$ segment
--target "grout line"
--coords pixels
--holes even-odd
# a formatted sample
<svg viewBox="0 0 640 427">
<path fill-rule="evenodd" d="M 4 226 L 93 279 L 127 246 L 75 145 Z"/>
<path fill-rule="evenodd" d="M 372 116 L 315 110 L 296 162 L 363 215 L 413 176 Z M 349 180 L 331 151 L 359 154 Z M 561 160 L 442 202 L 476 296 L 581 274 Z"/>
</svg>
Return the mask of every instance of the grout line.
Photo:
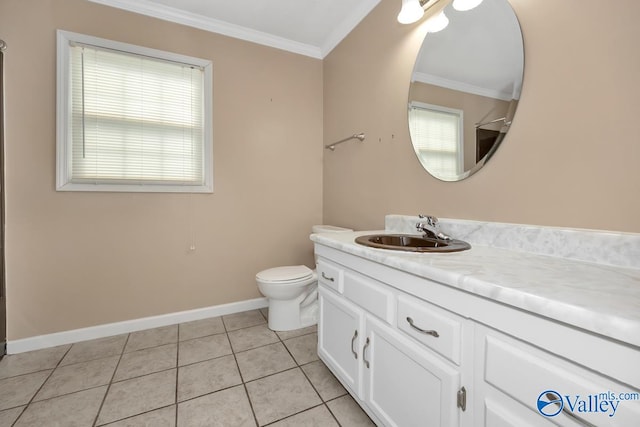
<svg viewBox="0 0 640 427">
<path fill-rule="evenodd" d="M 27 405 L 25 405 L 22 409 L 19 415 L 18 416 L 11 425 L 10 427 L 13 427 L 17 423 L 19 419 L 24 413 L 27 407 Z"/>
<path fill-rule="evenodd" d="M 243 386 L 247 400 L 249 404 L 253 417 L 256 426 L 260 425 L 257 419 L 257 416 L 247 388 L 246 382 L 245 381 L 237 359 L 236 353 L 233 348 L 229 336 L 229 332 L 223 318 L 223 325 L 225 329 L 228 342 L 232 352 L 240 378 L 242 386 Z"/>
<path fill-rule="evenodd" d="M 325 406 L 324 403 L 319 403 L 321 404 L 315 405 L 313 406 L 298 412 L 288 415 L 284 417 L 268 423 L 260 427 L 266 427 L 271 426 L 281 421 L 288 419 L 305 412 L 323 406 Z"/>
<path fill-rule="evenodd" d="M 127 416 L 123 418 L 117 420 L 111 421 L 107 424 L 103 424 L 102 426 L 107 427 L 115 423 L 119 423 L 125 420 L 127 420 L 143 415 L 159 410 L 172 407 L 173 406 L 175 406 L 175 404 L 170 404 L 168 405 L 167 405 L 152 409 L 148 410 L 135 414 Z"/>
<path fill-rule="evenodd" d="M 66 352 L 60 358 L 56 364 L 56 366 L 52 368 L 50 373 L 40 386 L 32 396 L 30 400 L 25 404 L 23 409 L 20 414 L 16 419 L 13 424 L 14 426 L 20 418 L 26 411 L 33 401 L 35 397 L 42 389 L 47 382 L 51 377 L 62 361 L 70 351 L 73 345 L 70 345 Z M 46 371 L 45 369 L 37 371 L 31 373 Z M 17 375 L 16 377 L 21 376 Z M 26 375 L 28 374 L 21 374 Z M 8 377 L 11 378 L 13 377 Z"/>
<path fill-rule="evenodd" d="M 181 328 L 179 323 L 177 327 L 176 358 L 176 376 L 175 395 L 174 399 L 175 413 L 175 422 L 174 426 L 177 427 L 178 425 L 178 396 L 179 378 L 180 364 L 179 366 L 180 344 L 180 332 Z"/>
<path fill-rule="evenodd" d="M 113 380 L 115 376 L 123 356 L 131 334 L 129 333 L 126 338 L 125 342 L 120 353 L 120 356 L 117 363 L 107 387 L 101 403 L 95 416 L 94 421 L 92 424 L 95 427 L 97 424 L 98 419 L 110 390 L 113 383 Z"/>
</svg>

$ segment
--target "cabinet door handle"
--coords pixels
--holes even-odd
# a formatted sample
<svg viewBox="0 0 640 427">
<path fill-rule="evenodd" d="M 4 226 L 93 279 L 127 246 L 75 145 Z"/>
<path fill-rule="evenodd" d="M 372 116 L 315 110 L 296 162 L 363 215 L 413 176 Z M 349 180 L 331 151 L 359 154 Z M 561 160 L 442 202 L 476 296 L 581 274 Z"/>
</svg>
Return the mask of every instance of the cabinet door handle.
<svg viewBox="0 0 640 427">
<path fill-rule="evenodd" d="M 370 343 L 370 340 L 367 336 L 365 344 L 363 348 L 363 360 L 365 364 L 365 365 L 368 369 L 370 366 L 369 360 L 368 362 L 366 359 L 366 350 Z"/>
<path fill-rule="evenodd" d="M 354 357 L 356 360 L 358 357 L 357 353 L 354 349 L 354 343 L 357 337 L 358 337 L 358 333 L 357 328 L 354 332 L 354 334 L 351 341 L 351 350 Z"/>
<path fill-rule="evenodd" d="M 413 320 L 411 317 L 407 317 L 406 320 L 412 328 L 418 331 L 423 334 L 430 335 L 437 338 L 439 335 L 437 331 L 433 330 L 426 330 L 419 327 L 415 325 Z"/>
<path fill-rule="evenodd" d="M 332 277 L 327 276 L 325 273 L 326 272 L 323 272 L 321 273 L 322 277 L 323 278 L 331 282 L 334 282 L 334 278 Z"/>
<path fill-rule="evenodd" d="M 572 419 L 579 424 L 586 427 L 596 427 L 595 425 L 589 422 L 578 417 L 570 411 L 563 407 L 562 412 L 564 414 Z M 548 393 L 547 392 L 546 397 L 551 401 L 552 401 L 556 400 L 556 396 L 554 394 Z M 560 406 L 560 403 L 556 402 L 554 402 L 555 405 Z"/>
</svg>

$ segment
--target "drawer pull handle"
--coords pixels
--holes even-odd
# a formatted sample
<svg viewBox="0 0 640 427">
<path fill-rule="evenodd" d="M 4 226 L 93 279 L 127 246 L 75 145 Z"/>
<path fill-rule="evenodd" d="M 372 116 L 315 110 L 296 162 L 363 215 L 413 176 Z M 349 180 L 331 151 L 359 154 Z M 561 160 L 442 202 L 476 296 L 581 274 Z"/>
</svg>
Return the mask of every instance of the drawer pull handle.
<svg viewBox="0 0 640 427">
<path fill-rule="evenodd" d="M 323 273 L 322 271 L 322 277 L 327 280 L 331 282 L 334 282 L 334 278 L 332 277 L 327 276 L 324 271 Z"/>
<path fill-rule="evenodd" d="M 412 328 L 424 334 L 433 336 L 434 337 L 438 338 L 439 336 L 438 332 L 434 330 L 426 330 L 419 327 L 415 325 L 413 320 L 411 317 L 407 317 L 406 320 Z"/>
<path fill-rule="evenodd" d="M 358 336 L 358 332 L 359 331 L 355 330 L 351 342 L 351 350 L 353 355 L 356 360 L 358 358 L 357 353 L 354 349 L 354 343 L 356 339 Z"/>
<path fill-rule="evenodd" d="M 562 412 L 564 414 L 571 418 L 576 422 L 581 425 L 587 427 L 596 427 L 595 425 L 589 422 L 578 417 L 574 414 L 563 407 Z M 546 395 L 545 395 L 549 401 L 555 401 L 554 404 L 558 406 L 561 406 L 559 402 L 556 401 L 556 397 L 554 394 L 550 393 L 546 393 Z"/>
<path fill-rule="evenodd" d="M 366 350 L 370 343 L 370 340 L 367 336 L 365 344 L 363 348 L 363 360 L 365 364 L 365 365 L 368 369 L 370 366 L 369 360 L 368 362 L 366 359 Z"/>
</svg>

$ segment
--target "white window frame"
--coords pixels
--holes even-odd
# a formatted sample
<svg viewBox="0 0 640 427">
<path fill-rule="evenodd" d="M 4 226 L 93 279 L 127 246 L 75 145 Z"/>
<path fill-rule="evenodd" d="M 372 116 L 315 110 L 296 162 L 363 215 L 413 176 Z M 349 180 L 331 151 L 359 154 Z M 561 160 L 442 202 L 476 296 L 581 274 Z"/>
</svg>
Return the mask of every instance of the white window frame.
<svg viewBox="0 0 640 427">
<path fill-rule="evenodd" d="M 139 192 L 160 192 L 213 193 L 213 146 L 212 101 L 213 93 L 212 86 L 212 61 L 134 45 L 61 30 L 57 30 L 57 137 L 56 148 L 57 152 L 56 191 Z M 201 67 L 204 71 L 203 99 L 204 103 L 203 109 L 204 117 L 203 165 L 204 183 L 200 185 L 173 184 L 107 183 L 77 183 L 71 182 L 71 158 L 72 154 L 71 127 L 72 112 L 71 114 L 70 45 L 74 42 L 155 58 Z"/>
<path fill-rule="evenodd" d="M 409 108 L 417 108 L 452 114 L 458 116 L 458 128 L 457 151 L 457 157 L 456 161 L 457 171 L 456 171 L 458 175 L 464 173 L 464 110 L 452 108 L 439 105 L 426 103 L 417 101 L 411 101 L 409 104 Z M 417 149 L 415 149 L 417 156 L 422 164 L 426 167 L 426 165 L 422 160 L 422 158 Z M 437 171 L 429 171 L 432 172 L 436 172 L 437 175 Z"/>
</svg>

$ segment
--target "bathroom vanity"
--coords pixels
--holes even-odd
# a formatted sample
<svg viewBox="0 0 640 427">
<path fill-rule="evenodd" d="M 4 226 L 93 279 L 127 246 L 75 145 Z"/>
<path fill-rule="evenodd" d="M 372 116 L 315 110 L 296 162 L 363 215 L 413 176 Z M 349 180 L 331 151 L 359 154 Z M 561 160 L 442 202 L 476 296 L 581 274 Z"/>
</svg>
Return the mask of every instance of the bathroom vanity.
<svg viewBox="0 0 640 427">
<path fill-rule="evenodd" d="M 473 249 L 464 252 L 416 254 L 370 248 L 353 243 L 356 237 L 370 232 L 313 235 L 319 284 L 320 321 L 318 327 L 318 354 L 378 426 L 480 426 L 495 427 L 559 425 L 566 426 L 634 426 L 640 419 L 640 269 L 632 264 L 639 262 L 640 235 L 611 236 L 610 232 L 586 236 L 587 232 L 533 228 L 517 231 L 498 224 L 489 232 L 481 223 L 442 221 L 449 235 L 469 241 Z M 598 247 L 605 241 L 615 241 L 618 246 L 605 251 L 607 264 L 568 258 L 561 253 L 550 256 L 532 252 L 571 252 L 581 258 L 581 251 L 567 247 L 594 238 Z M 386 232 L 411 232 L 417 217 L 387 216 Z M 565 248 L 530 248 L 533 233 L 548 246 L 560 241 Z M 510 240 L 518 249 L 501 247 L 497 234 Z M 596 251 L 585 249 L 584 257 L 592 257 Z"/>
</svg>

